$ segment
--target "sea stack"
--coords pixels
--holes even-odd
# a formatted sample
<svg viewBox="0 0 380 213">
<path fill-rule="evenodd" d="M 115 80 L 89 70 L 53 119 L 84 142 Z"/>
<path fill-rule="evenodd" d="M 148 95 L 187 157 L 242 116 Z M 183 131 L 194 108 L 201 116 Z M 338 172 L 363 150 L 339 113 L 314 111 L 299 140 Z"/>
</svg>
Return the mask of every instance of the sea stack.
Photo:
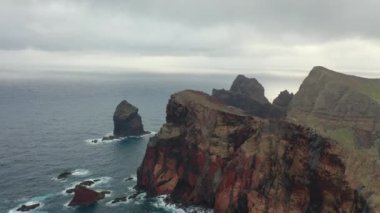
<svg viewBox="0 0 380 213">
<path fill-rule="evenodd" d="M 122 101 L 122 102 L 118 104 L 114 113 L 113 117 L 114 125 L 114 129 L 113 133 L 115 138 L 130 136 L 136 136 L 141 135 L 146 133 L 146 132 L 143 127 L 141 116 L 138 113 L 138 108 L 131 104 L 125 100 Z"/>
</svg>

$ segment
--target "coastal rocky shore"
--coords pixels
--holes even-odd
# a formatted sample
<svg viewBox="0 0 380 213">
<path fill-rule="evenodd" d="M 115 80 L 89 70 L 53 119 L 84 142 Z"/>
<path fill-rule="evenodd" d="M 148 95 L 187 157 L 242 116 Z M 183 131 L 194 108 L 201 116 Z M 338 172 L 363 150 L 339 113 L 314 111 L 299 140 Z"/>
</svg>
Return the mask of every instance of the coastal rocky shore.
<svg viewBox="0 0 380 213">
<path fill-rule="evenodd" d="M 199 91 L 187 90 L 172 95 L 168 103 L 166 121 L 157 135 L 151 138 L 142 163 L 137 172 L 137 187 L 146 191 L 149 196 L 168 194 L 171 201 L 185 205 L 198 205 L 212 208 L 218 212 L 380 212 L 380 185 L 379 181 L 380 173 L 377 132 L 379 103 L 376 94 L 367 92 L 377 88 L 377 81 L 339 74 L 322 67 L 315 67 L 301 86 L 300 90 L 295 96 L 285 91 L 271 104 L 263 95 L 263 90 L 257 83 L 242 76 L 238 77 L 230 91 L 213 91 L 213 97 Z M 234 96 L 238 96 L 239 102 L 249 97 L 250 103 L 259 104 L 257 108 L 268 106 L 270 110 L 249 110 L 248 105 L 238 105 L 228 100 L 236 100 Z M 282 112 L 275 116 L 269 112 L 276 106 Z M 343 82 L 350 78 L 349 83 L 333 84 L 337 77 Z M 360 100 L 365 105 L 360 108 L 355 107 Z M 258 92 L 241 91 L 245 89 L 258 89 Z M 363 86 L 362 82 L 370 82 L 369 88 Z M 328 129 L 321 129 L 326 120 Z M 347 132 L 339 132 L 343 127 Z M 238 89 L 239 85 L 248 85 Z M 373 128 L 365 128 L 371 124 Z M 346 142 L 352 139 L 352 143 Z"/>
</svg>

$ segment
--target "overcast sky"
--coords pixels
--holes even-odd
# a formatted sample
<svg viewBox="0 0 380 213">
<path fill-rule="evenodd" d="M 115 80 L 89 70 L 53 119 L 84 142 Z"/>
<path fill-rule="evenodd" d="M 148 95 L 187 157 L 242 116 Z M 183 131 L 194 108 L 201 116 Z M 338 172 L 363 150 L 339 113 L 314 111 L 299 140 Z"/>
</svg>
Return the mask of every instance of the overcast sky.
<svg viewBox="0 0 380 213">
<path fill-rule="evenodd" d="M 72 70 L 178 72 L 204 73 L 208 72 L 229 73 L 273 72 L 282 74 L 307 73 L 314 65 L 322 65 L 339 71 L 354 72 L 380 73 L 380 1 L 376 0 L 207 0 L 139 0 L 133 1 L 121 0 L 0 0 L 0 68 L 4 70 L 36 70 L 41 69 L 74 71 Z"/>
</svg>

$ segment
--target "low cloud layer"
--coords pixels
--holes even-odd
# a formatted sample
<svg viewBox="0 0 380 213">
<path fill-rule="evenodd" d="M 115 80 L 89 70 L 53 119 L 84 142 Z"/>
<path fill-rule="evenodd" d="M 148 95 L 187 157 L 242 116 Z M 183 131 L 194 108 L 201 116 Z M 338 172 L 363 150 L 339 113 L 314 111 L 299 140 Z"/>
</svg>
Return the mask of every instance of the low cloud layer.
<svg viewBox="0 0 380 213">
<path fill-rule="evenodd" d="M 181 0 L 129 1 L 71 0 L 61 1 L 39 0 L 2 0 L 0 6 L 0 68 L 57 67 L 109 67 L 133 70 L 142 70 L 169 72 L 191 72 L 192 70 L 200 72 L 248 72 L 252 70 L 287 70 L 291 69 L 308 71 L 313 65 L 322 65 L 337 69 L 354 70 L 368 70 L 373 73 L 380 68 L 380 30 L 376 24 L 380 17 L 377 11 L 380 6 L 380 2 L 372 0 L 358 1 L 350 0 L 320 1 L 272 0 L 240 0 L 236 1 L 218 0 L 203 1 L 199 0 L 189 1 Z"/>
</svg>

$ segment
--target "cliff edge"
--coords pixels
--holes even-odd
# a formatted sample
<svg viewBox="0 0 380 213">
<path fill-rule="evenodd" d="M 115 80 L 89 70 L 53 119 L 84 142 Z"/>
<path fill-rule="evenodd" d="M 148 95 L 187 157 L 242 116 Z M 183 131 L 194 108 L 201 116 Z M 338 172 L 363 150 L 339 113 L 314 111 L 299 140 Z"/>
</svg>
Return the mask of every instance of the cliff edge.
<svg viewBox="0 0 380 213">
<path fill-rule="evenodd" d="M 142 163 L 137 172 L 138 179 L 137 187 L 146 191 L 148 195 L 169 194 L 172 201 L 184 204 L 199 205 L 212 208 L 217 212 L 365 212 L 379 208 L 368 201 L 369 194 L 363 194 L 345 175 L 346 166 L 340 157 L 340 150 L 334 142 L 319 135 L 311 129 L 307 128 L 281 120 L 272 120 L 262 119 L 248 115 L 240 109 L 225 105 L 217 99 L 199 91 L 186 90 L 172 95 L 167 106 L 167 113 L 166 122 L 157 135 L 150 140 Z"/>
</svg>

